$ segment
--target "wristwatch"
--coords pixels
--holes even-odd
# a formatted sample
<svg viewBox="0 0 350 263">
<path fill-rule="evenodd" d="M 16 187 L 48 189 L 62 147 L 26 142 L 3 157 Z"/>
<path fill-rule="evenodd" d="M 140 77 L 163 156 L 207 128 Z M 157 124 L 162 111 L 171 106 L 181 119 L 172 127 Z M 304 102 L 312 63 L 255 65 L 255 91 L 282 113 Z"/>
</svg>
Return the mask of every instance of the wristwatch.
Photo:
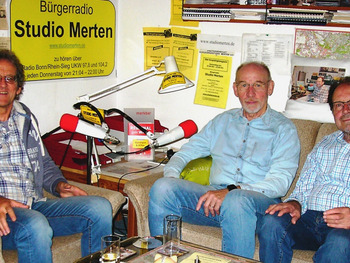
<svg viewBox="0 0 350 263">
<path fill-rule="evenodd" d="M 237 187 L 237 186 L 233 184 L 229 185 L 228 184 L 227 189 L 230 191 L 238 188 Z"/>
</svg>

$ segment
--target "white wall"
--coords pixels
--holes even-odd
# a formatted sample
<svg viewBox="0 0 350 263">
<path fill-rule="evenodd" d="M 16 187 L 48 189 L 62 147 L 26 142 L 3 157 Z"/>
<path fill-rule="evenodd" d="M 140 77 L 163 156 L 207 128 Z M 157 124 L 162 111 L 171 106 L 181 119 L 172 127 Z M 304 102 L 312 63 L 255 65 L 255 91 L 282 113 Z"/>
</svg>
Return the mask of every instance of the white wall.
<svg viewBox="0 0 350 263">
<path fill-rule="evenodd" d="M 193 119 L 197 124 L 201 128 L 213 117 L 224 110 L 194 104 L 195 88 L 173 93 L 160 95 L 156 92 L 162 78 L 154 77 L 136 85 L 132 86 L 102 100 L 95 102 L 94 105 L 106 109 L 113 107 L 121 109 L 132 107 L 154 107 L 156 116 L 164 126 L 171 128 L 176 127 L 182 120 Z M 168 27 L 170 19 L 170 0 L 119 0 L 117 8 L 118 25 L 117 54 L 117 70 L 118 82 L 143 71 L 144 60 L 143 43 L 143 27 Z M 25 91 L 22 101 L 29 105 L 40 120 L 42 133 L 46 132 L 57 126 L 61 115 L 66 112 L 78 113 L 72 109 L 76 96 L 99 90 L 112 84 L 115 79 L 114 75 L 107 78 L 99 78 L 37 82 L 28 83 L 25 87 Z M 200 23 L 199 29 L 204 33 L 236 36 L 240 36 L 244 33 L 294 34 L 296 26 L 286 25 L 268 25 L 233 23 Z M 272 72 L 272 76 L 276 84 L 275 91 L 269 100 L 271 107 L 279 111 L 283 111 L 287 97 L 289 78 L 283 78 Z M 226 109 L 239 107 L 239 101 L 234 96 L 231 87 Z M 233 59 L 233 65 L 232 82 L 235 70 L 240 63 L 240 54 L 236 54 Z M 311 27 L 315 29 L 348 30 L 344 28 Z M 173 145 L 180 146 L 185 140 Z"/>
</svg>

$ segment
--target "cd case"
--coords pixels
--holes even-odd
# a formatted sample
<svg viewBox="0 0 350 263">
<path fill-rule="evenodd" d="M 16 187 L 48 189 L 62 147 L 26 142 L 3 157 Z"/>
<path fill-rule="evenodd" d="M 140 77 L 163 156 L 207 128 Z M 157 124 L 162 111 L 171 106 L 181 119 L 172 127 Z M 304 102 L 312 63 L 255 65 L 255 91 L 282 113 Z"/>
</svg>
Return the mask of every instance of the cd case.
<svg viewBox="0 0 350 263">
<path fill-rule="evenodd" d="M 137 253 L 136 252 L 135 250 L 134 250 L 122 247 L 120 247 L 120 256 L 121 260 L 125 259 Z"/>
</svg>

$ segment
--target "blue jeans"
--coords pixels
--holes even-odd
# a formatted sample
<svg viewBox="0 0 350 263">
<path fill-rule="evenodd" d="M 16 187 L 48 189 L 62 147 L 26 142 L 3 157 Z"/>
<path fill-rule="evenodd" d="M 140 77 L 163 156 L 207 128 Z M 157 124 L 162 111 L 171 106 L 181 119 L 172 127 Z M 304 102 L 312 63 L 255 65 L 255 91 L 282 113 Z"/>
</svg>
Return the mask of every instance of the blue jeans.
<svg viewBox="0 0 350 263">
<path fill-rule="evenodd" d="M 338 263 L 345 262 L 350 262 L 350 230 L 334 228 L 329 228 L 323 219 L 323 212 L 308 210 L 300 218 L 294 226 L 291 222 L 291 217 L 288 213 L 278 218 L 277 214 L 271 215 L 266 215 L 261 221 L 261 226 L 258 232 L 260 247 L 260 260 L 266 263 L 291 262 L 293 255 L 293 249 L 314 250 L 316 252 L 313 258 L 314 262 L 334 262 Z"/>
<path fill-rule="evenodd" d="M 47 262 L 52 262 L 52 257 L 51 248 L 53 236 L 62 236 L 71 235 L 77 233 L 82 233 L 81 244 L 82 257 L 101 249 L 101 237 L 112 233 L 112 210 L 111 205 L 107 199 L 95 196 L 77 196 L 73 197 L 54 199 L 33 203 L 32 209 L 13 208 L 17 219 L 14 223 L 7 215 L 7 222 L 10 229 L 10 233 L 2 238 L 3 250 L 17 250 L 18 254 L 18 262 L 22 262 L 31 263 L 36 262 L 40 263 Z"/>
<path fill-rule="evenodd" d="M 223 189 L 227 186 L 205 186 L 181 179 L 171 178 L 161 178 L 155 182 L 150 191 L 149 214 L 149 223 L 150 231 L 152 236 L 163 234 L 163 218 L 169 214 L 174 214 L 182 216 L 183 222 L 200 225 L 221 227 L 223 236 L 222 243 L 222 250 L 226 252 L 246 257 L 253 258 L 255 247 L 255 232 L 259 218 L 263 216 L 267 207 L 271 204 L 280 202 L 280 199 L 271 199 L 262 194 L 253 191 L 241 190 L 238 189 L 230 191 L 226 196 L 220 209 L 220 215 L 210 216 L 205 216 L 203 207 L 198 211 L 195 210 L 199 198 L 209 190 Z"/>
</svg>

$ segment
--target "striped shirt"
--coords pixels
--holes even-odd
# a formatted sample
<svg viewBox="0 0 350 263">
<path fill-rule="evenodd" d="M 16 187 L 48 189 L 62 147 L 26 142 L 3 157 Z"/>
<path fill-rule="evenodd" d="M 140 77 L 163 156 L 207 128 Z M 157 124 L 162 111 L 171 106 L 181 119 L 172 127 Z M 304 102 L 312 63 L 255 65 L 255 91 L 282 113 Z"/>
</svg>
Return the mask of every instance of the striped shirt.
<svg viewBox="0 0 350 263">
<path fill-rule="evenodd" d="M 18 119 L 18 114 L 14 108 L 7 122 L 0 122 L 0 195 L 9 199 L 15 200 L 24 204 L 31 205 L 34 196 L 36 197 L 34 189 L 34 180 L 30 161 L 21 138 L 17 123 Z"/>
<path fill-rule="evenodd" d="M 328 99 L 329 88 L 326 86 L 324 85 L 319 88 L 316 85 L 314 90 L 312 96 L 314 102 L 323 103 L 327 103 Z"/>
<path fill-rule="evenodd" d="M 286 201 L 291 200 L 297 200 L 302 206 L 302 213 L 304 213 L 308 210 L 325 211 L 337 207 L 350 207 L 350 143 L 347 143 L 343 138 L 343 132 L 338 131 L 330 135 L 324 137 L 320 143 L 316 145 L 312 151 L 308 156 L 294 191 Z"/>
</svg>

